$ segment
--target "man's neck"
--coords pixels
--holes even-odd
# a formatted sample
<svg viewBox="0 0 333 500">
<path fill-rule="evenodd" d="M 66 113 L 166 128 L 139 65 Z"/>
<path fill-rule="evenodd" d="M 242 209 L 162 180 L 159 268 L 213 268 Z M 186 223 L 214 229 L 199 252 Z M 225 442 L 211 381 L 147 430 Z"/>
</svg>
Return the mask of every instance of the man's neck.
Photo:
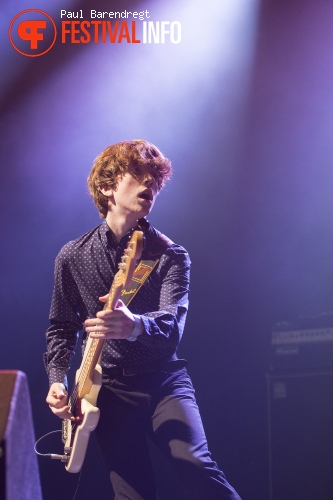
<svg viewBox="0 0 333 500">
<path fill-rule="evenodd" d="M 114 217 L 114 215 L 110 212 L 109 211 L 106 217 L 106 221 L 108 225 L 114 234 L 117 241 L 118 243 L 124 235 L 131 229 L 136 226 L 138 220 L 134 219 L 122 218 L 118 216 L 119 217 Z"/>
</svg>

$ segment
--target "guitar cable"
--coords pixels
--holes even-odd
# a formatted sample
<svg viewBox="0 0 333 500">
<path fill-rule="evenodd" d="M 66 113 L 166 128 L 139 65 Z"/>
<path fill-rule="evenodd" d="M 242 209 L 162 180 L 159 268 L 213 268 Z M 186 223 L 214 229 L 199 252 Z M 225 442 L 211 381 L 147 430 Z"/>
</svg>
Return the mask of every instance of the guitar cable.
<svg viewBox="0 0 333 500">
<path fill-rule="evenodd" d="M 35 453 L 39 456 L 41 456 L 45 458 L 54 459 L 58 459 L 66 463 L 69 459 L 69 457 L 65 455 L 61 455 L 52 453 L 48 453 L 44 454 L 39 452 L 37 448 L 38 443 L 50 435 L 55 433 L 62 432 L 62 430 L 55 430 L 46 434 L 41 437 L 35 442 L 34 449 Z"/>
<path fill-rule="evenodd" d="M 45 458 L 54 459 L 59 459 L 63 462 L 67 462 L 69 459 L 69 457 L 65 455 L 61 455 L 57 454 L 49 453 L 44 454 L 39 452 L 37 448 L 38 443 L 42 441 L 44 439 L 52 434 L 57 433 L 63 431 L 58 429 L 50 432 L 42 436 L 35 442 L 34 446 L 34 450 L 37 455 Z M 78 479 L 75 492 L 72 500 L 75 500 L 79 489 L 82 471 L 82 468 L 81 470 Z"/>
</svg>

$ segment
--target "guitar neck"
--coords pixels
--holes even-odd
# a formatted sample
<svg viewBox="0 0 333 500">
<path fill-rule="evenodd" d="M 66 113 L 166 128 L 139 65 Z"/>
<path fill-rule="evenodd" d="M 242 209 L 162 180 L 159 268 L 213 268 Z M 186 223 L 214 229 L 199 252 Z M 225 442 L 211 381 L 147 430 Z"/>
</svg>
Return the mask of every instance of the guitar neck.
<svg viewBox="0 0 333 500">
<path fill-rule="evenodd" d="M 79 369 L 76 385 L 76 393 L 81 400 L 85 395 L 89 393 L 93 384 L 93 373 L 101 355 L 105 340 L 103 339 L 94 339 L 89 337 L 87 341 L 81 365 Z M 113 310 L 115 307 L 121 294 L 122 286 L 116 286 L 117 280 L 117 274 L 112 285 L 105 304 L 103 310 Z"/>
<path fill-rule="evenodd" d="M 135 269 L 136 261 L 140 258 L 143 246 L 143 233 L 135 230 L 119 265 L 119 269 L 115 276 L 105 304 L 103 310 L 114 310 L 119 299 L 122 291 L 125 286 L 129 286 Z M 77 373 L 76 385 L 73 392 L 81 399 L 90 392 L 93 382 L 94 371 L 101 355 L 105 339 L 93 339 L 88 337 L 81 365 Z"/>
</svg>

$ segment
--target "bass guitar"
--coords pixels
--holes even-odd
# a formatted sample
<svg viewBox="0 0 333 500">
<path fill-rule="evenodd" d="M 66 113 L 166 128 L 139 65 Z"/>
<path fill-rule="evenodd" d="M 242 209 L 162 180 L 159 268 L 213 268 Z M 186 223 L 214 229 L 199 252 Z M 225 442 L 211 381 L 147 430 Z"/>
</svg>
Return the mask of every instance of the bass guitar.
<svg viewBox="0 0 333 500">
<path fill-rule="evenodd" d="M 75 384 L 68 402 L 71 412 L 76 420 L 64 419 L 62 426 L 62 438 L 64 445 L 64 454 L 62 459 L 68 472 L 75 473 L 81 471 L 89 440 L 90 434 L 96 427 L 99 421 L 100 411 L 96 406 L 98 394 L 102 383 L 102 369 L 99 362 L 103 347 L 104 339 L 93 339 L 88 336 L 80 368 L 76 371 Z M 135 230 L 119 265 L 119 269 L 114 278 L 104 309 L 110 310 L 114 309 L 121 295 L 122 290 L 129 287 L 133 276 L 137 261 L 141 256 L 143 245 L 143 233 Z"/>
</svg>

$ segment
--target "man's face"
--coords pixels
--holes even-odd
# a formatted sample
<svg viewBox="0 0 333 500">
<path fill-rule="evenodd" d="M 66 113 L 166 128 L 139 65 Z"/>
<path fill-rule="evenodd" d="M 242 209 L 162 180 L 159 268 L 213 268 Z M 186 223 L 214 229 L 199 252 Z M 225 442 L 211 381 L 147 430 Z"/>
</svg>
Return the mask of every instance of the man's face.
<svg viewBox="0 0 333 500">
<path fill-rule="evenodd" d="M 116 187 L 113 191 L 111 199 L 112 211 L 124 215 L 133 214 L 137 220 L 149 214 L 155 202 L 156 197 L 159 191 L 159 181 L 156 175 L 156 171 L 150 165 L 136 165 L 131 167 L 119 180 Z"/>
</svg>

